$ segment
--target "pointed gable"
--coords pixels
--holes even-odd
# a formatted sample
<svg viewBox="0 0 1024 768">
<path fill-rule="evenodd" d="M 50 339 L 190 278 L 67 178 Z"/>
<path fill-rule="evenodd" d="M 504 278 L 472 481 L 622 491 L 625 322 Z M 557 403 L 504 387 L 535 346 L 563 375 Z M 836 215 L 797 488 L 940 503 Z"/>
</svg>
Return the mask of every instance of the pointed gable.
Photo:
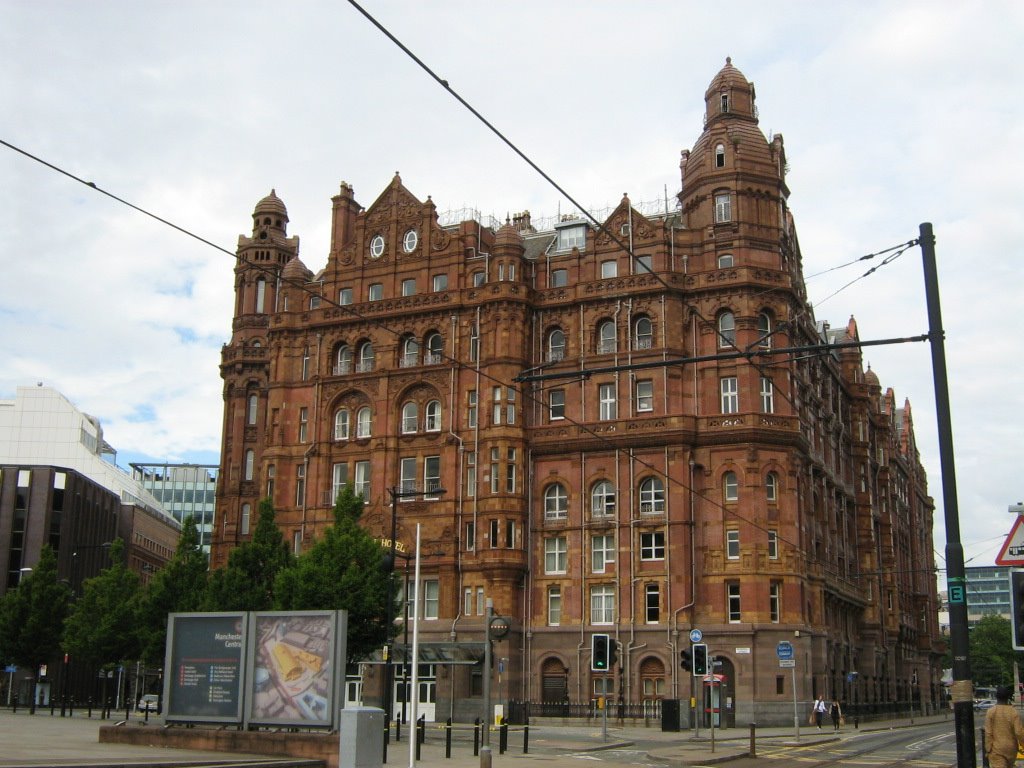
<svg viewBox="0 0 1024 768">
<path fill-rule="evenodd" d="M 598 245 L 607 245 L 612 242 L 612 236 L 621 239 L 625 237 L 627 241 L 631 232 L 634 242 L 656 237 L 658 227 L 642 214 L 631 206 L 628 194 L 624 194 L 620 203 L 603 223 L 604 229 L 597 232 L 596 239 Z"/>
</svg>

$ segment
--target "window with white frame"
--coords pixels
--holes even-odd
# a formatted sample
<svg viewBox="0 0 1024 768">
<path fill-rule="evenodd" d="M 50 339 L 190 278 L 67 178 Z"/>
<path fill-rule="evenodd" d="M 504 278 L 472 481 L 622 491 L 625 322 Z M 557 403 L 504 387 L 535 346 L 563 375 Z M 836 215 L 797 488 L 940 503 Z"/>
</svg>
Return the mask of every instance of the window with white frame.
<svg viewBox="0 0 1024 768">
<path fill-rule="evenodd" d="M 774 472 L 768 472 L 765 477 L 765 483 L 766 499 L 770 504 L 778 501 L 778 487 L 779 486 L 778 475 Z"/>
<path fill-rule="evenodd" d="M 737 474 L 733 471 L 726 471 L 723 476 L 723 497 L 726 502 L 733 502 L 738 501 L 738 481 Z"/>
<path fill-rule="evenodd" d="M 423 613 L 422 618 L 426 620 L 437 619 L 439 615 L 439 582 L 435 579 L 427 579 L 423 581 Z"/>
<path fill-rule="evenodd" d="M 372 426 L 372 411 L 370 407 L 364 406 L 357 411 L 356 426 L 356 434 L 357 438 L 367 438 L 371 436 Z"/>
<path fill-rule="evenodd" d="M 653 380 L 647 379 L 636 381 L 636 412 L 651 412 L 654 410 L 653 403 Z"/>
<path fill-rule="evenodd" d="M 472 615 L 474 603 L 474 590 L 471 586 L 464 589 L 464 596 L 463 615 Z"/>
<path fill-rule="evenodd" d="M 563 360 L 565 355 L 565 333 L 559 328 L 555 328 L 548 334 L 548 341 L 547 360 L 550 362 L 557 362 Z"/>
<path fill-rule="evenodd" d="M 736 339 L 736 334 L 735 315 L 730 311 L 722 311 L 717 318 L 718 340 L 718 347 L 723 348 L 734 346 Z"/>
<path fill-rule="evenodd" d="M 512 494 L 516 492 L 517 468 L 517 448 L 508 446 L 506 454 L 506 493 Z"/>
<path fill-rule="evenodd" d="M 647 561 L 658 560 L 664 560 L 665 556 L 665 532 L 660 531 L 640 532 L 640 548 L 641 560 Z"/>
<path fill-rule="evenodd" d="M 771 316 L 766 312 L 760 312 L 757 316 L 758 345 L 762 348 L 769 349 L 772 345 L 771 341 L 772 327 Z"/>
<path fill-rule="evenodd" d="M 649 624 L 654 624 L 660 622 L 660 588 L 658 584 L 645 584 L 645 621 Z"/>
<path fill-rule="evenodd" d="M 715 148 L 715 168 L 723 168 L 725 165 L 725 149 L 724 144 L 718 143 Z"/>
<path fill-rule="evenodd" d="M 500 478 L 499 474 L 500 466 L 500 456 L 498 447 L 492 447 L 490 450 L 490 470 L 489 474 L 490 478 L 490 493 L 495 494 L 499 493 L 500 483 Z"/>
<path fill-rule="evenodd" d="M 478 587 L 476 591 L 477 605 L 477 615 L 484 615 L 486 607 L 485 596 L 485 592 L 483 587 Z"/>
<path fill-rule="evenodd" d="M 256 288 L 255 311 L 257 314 L 261 314 L 265 312 L 266 281 L 261 278 L 256 281 Z"/>
<path fill-rule="evenodd" d="M 664 486 L 659 477 L 648 477 L 641 482 L 640 487 L 640 510 L 641 514 L 660 514 L 665 512 L 665 501 Z"/>
<path fill-rule="evenodd" d="M 344 462 L 333 464 L 332 479 L 332 504 L 336 501 L 343 488 L 348 484 L 348 464 Z"/>
<path fill-rule="evenodd" d="M 416 403 L 411 401 L 404 404 L 402 411 L 402 415 L 401 430 L 403 434 L 416 433 L 418 428 L 418 407 Z"/>
<path fill-rule="evenodd" d="M 715 223 L 724 223 L 732 220 L 731 194 L 727 192 L 721 192 L 714 195 L 714 219 Z"/>
<path fill-rule="evenodd" d="M 352 287 L 344 287 L 339 290 L 339 305 L 351 305 L 354 301 L 354 295 Z"/>
<path fill-rule="evenodd" d="M 643 254 L 635 256 L 633 274 L 648 274 L 653 271 L 653 263 L 652 256 L 648 254 Z"/>
<path fill-rule="evenodd" d="M 477 428 L 478 397 L 477 390 L 469 390 L 467 393 L 467 428 Z"/>
<path fill-rule="evenodd" d="M 733 254 L 720 254 L 717 258 L 717 267 L 721 269 L 726 268 L 730 268 L 734 266 L 734 258 Z"/>
<path fill-rule="evenodd" d="M 469 357 L 471 362 L 478 362 L 479 358 L 480 337 L 478 325 L 475 323 L 470 327 L 469 352 Z"/>
<path fill-rule="evenodd" d="M 740 544 L 739 531 L 734 529 L 726 531 L 726 551 L 727 559 L 736 560 L 740 558 Z"/>
<path fill-rule="evenodd" d="M 739 409 L 738 398 L 738 377 L 731 376 L 720 378 L 721 408 L 722 414 L 729 414 L 738 413 Z"/>
<path fill-rule="evenodd" d="M 425 432 L 438 432 L 441 428 L 441 404 L 439 400 L 432 400 L 427 403 L 425 410 L 424 425 Z"/>
<path fill-rule="evenodd" d="M 560 483 L 551 483 L 545 490 L 544 497 L 545 518 L 549 520 L 560 519 L 565 519 L 567 516 L 567 509 L 568 499 L 565 487 Z"/>
<path fill-rule="evenodd" d="M 492 387 L 492 425 L 500 425 L 502 422 L 502 414 L 503 410 L 502 406 L 503 396 L 503 388 L 499 386 Z"/>
<path fill-rule="evenodd" d="M 350 415 L 347 408 L 341 408 L 336 411 L 334 421 L 334 441 L 349 440 L 350 428 Z"/>
<path fill-rule="evenodd" d="M 244 478 L 245 481 L 252 481 L 254 478 L 254 451 L 250 449 L 245 451 Z"/>
<path fill-rule="evenodd" d="M 615 611 L 615 590 L 613 585 L 596 585 L 591 587 L 590 595 L 591 599 L 591 623 L 597 625 L 606 625 L 614 623 Z"/>
<path fill-rule="evenodd" d="M 344 375 L 352 372 L 352 350 L 348 345 L 342 344 L 337 349 L 335 356 L 335 360 L 334 375 Z"/>
<path fill-rule="evenodd" d="M 401 286 L 402 296 L 412 296 L 416 294 L 416 282 L 415 278 L 408 278 L 402 280 Z"/>
<path fill-rule="evenodd" d="M 307 345 L 303 350 L 301 365 L 301 378 L 303 381 L 308 380 L 310 373 L 310 349 Z"/>
<path fill-rule="evenodd" d="M 600 267 L 600 275 L 602 279 L 607 279 L 617 277 L 617 260 L 606 260 L 601 262 Z"/>
<path fill-rule="evenodd" d="M 380 301 L 383 297 L 383 284 L 379 283 L 371 283 L 368 287 L 368 301 Z"/>
<path fill-rule="evenodd" d="M 509 518 L 505 520 L 505 546 L 508 548 L 516 548 L 516 520 Z"/>
<path fill-rule="evenodd" d="M 592 571 L 595 573 L 601 573 L 605 572 L 606 566 L 615 562 L 614 536 L 608 534 L 593 535 L 591 540 L 592 546 Z"/>
<path fill-rule="evenodd" d="M 408 337 L 404 339 L 402 347 L 402 355 L 400 363 L 401 367 L 413 367 L 419 365 L 419 343 L 414 337 Z"/>
<path fill-rule="evenodd" d="M 565 391 L 562 389 L 549 390 L 549 420 L 557 420 L 564 419 L 565 415 Z"/>
<path fill-rule="evenodd" d="M 741 607 L 740 584 L 736 582 L 730 582 L 727 587 L 728 601 L 728 621 L 731 623 L 739 623 L 741 620 Z"/>
<path fill-rule="evenodd" d="M 617 418 L 617 401 L 614 383 L 606 383 L 598 385 L 599 412 L 599 420 L 613 420 Z"/>
<path fill-rule="evenodd" d="M 582 251 L 585 249 L 586 231 L 586 224 L 582 224 L 574 226 L 560 227 L 557 231 L 557 238 L 556 251 L 567 251 L 575 247 Z"/>
<path fill-rule="evenodd" d="M 447 274 L 437 274 L 432 277 L 432 288 L 433 292 L 441 292 L 448 289 L 448 278 Z"/>
<path fill-rule="evenodd" d="M 465 549 L 468 551 L 475 551 L 475 523 L 471 521 L 466 523 L 465 544 Z"/>
<path fill-rule="evenodd" d="M 299 409 L 299 442 L 303 443 L 307 442 L 308 436 L 308 408 L 304 407 Z"/>
<path fill-rule="evenodd" d="M 247 403 L 247 410 L 246 423 L 249 425 L 255 425 L 257 421 L 258 405 L 258 396 L 255 394 L 250 394 Z"/>
<path fill-rule="evenodd" d="M 356 461 L 354 467 L 354 486 L 353 490 L 355 495 L 363 497 L 364 503 L 369 503 L 371 492 L 370 461 Z"/>
<path fill-rule="evenodd" d="M 276 475 L 276 467 L 273 463 L 267 466 L 266 479 L 267 482 L 266 487 L 266 497 L 273 500 Z"/>
<path fill-rule="evenodd" d="M 436 332 L 431 332 L 426 339 L 426 354 L 424 360 L 424 365 L 436 365 L 443 363 L 444 347 L 444 340 L 441 334 Z"/>
<path fill-rule="evenodd" d="M 498 519 L 491 519 L 490 522 L 488 542 L 491 549 L 499 548 L 499 540 L 498 536 L 499 530 L 499 523 Z"/>
<path fill-rule="evenodd" d="M 778 531 L 774 529 L 770 529 L 768 532 L 768 557 L 773 560 L 778 559 L 779 554 L 778 541 Z"/>
<path fill-rule="evenodd" d="M 476 459 L 477 455 L 475 451 L 467 451 L 465 455 L 466 459 L 466 497 L 476 497 L 477 473 Z"/>
<path fill-rule="evenodd" d="M 563 287 L 567 286 L 568 280 L 568 269 L 556 269 L 551 271 L 550 287 Z"/>
<path fill-rule="evenodd" d="M 441 463 L 440 456 L 425 456 L 424 461 L 423 486 L 424 500 L 433 500 L 439 498 L 438 492 L 441 488 Z"/>
<path fill-rule="evenodd" d="M 251 505 L 248 503 L 244 503 L 241 508 L 240 533 L 242 535 L 248 535 L 250 530 L 251 512 Z"/>
<path fill-rule="evenodd" d="M 561 588 L 558 584 L 548 587 L 547 596 L 547 624 L 550 626 L 558 626 L 561 622 Z"/>
<path fill-rule="evenodd" d="M 509 387 L 505 389 L 506 401 L 506 424 L 513 425 L 516 423 L 516 389 Z"/>
<path fill-rule="evenodd" d="M 359 353 L 358 372 L 368 372 L 372 371 L 374 367 L 375 355 L 372 343 L 368 341 L 361 344 L 359 348 Z"/>
<path fill-rule="evenodd" d="M 638 350 L 653 348 L 653 325 L 649 317 L 641 316 L 636 319 L 634 326 L 634 348 Z"/>
<path fill-rule="evenodd" d="M 566 537 L 561 536 L 557 537 L 549 537 L 544 540 L 545 561 L 545 574 L 564 574 L 567 570 L 567 542 Z"/>
<path fill-rule="evenodd" d="M 616 506 L 616 498 L 615 489 L 611 482 L 606 480 L 598 481 L 593 487 L 591 494 L 591 504 L 592 516 L 599 517 L 611 516 L 615 514 Z"/>
<path fill-rule="evenodd" d="M 473 287 L 476 288 L 482 287 L 486 282 L 486 274 L 482 271 L 474 271 L 471 276 L 471 282 Z"/>
<path fill-rule="evenodd" d="M 296 467 L 296 481 L 295 485 L 296 491 L 295 502 L 297 507 L 305 507 L 305 488 L 306 468 L 305 464 L 298 464 Z"/>
<path fill-rule="evenodd" d="M 400 459 L 400 479 L 399 488 L 401 493 L 412 493 L 416 491 L 417 473 L 417 461 L 415 457 L 405 457 Z M 399 502 L 409 502 L 413 501 L 413 497 L 409 496 L 400 496 Z"/>
<path fill-rule="evenodd" d="M 777 581 L 771 581 L 769 591 L 769 601 L 770 623 L 779 623 L 780 619 L 781 599 L 781 583 Z"/>
<path fill-rule="evenodd" d="M 774 392 L 772 380 L 768 377 L 761 377 L 760 382 L 760 389 L 761 409 L 762 413 L 769 414 L 774 413 Z"/>
<path fill-rule="evenodd" d="M 611 353 L 616 351 L 616 332 L 615 323 L 611 320 L 605 320 L 600 323 L 598 327 L 598 334 L 597 353 L 601 354 L 606 353 Z"/>
</svg>

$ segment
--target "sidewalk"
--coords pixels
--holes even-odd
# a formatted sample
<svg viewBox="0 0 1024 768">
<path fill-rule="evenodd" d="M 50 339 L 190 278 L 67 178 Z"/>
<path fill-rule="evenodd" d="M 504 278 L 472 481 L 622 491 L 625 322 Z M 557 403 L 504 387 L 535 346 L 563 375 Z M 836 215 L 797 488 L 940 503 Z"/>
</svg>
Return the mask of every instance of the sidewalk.
<svg viewBox="0 0 1024 768">
<path fill-rule="evenodd" d="M 30 716 L 26 710 L 0 710 L 0 768 L 36 768 L 40 766 L 135 766 L 142 768 L 170 766 L 309 765 L 306 761 L 242 754 L 101 743 L 97 740 L 100 725 L 113 725 L 117 720 L 90 719 L 77 712 L 74 717 L 50 716 L 46 709 Z M 529 731 L 529 754 L 523 754 L 523 728 L 510 726 L 507 752 L 499 754 L 498 733 L 491 732 L 492 765 L 520 766 L 534 759 L 560 768 L 579 765 L 578 755 L 609 749 L 638 749 L 655 761 L 681 766 L 724 762 L 749 753 L 750 728 L 716 729 L 713 753 L 710 730 L 702 729 L 698 740 L 691 731 L 664 732 L 658 727 L 608 727 L 606 740 L 600 723 L 588 726 L 532 725 Z M 425 768 L 480 768 L 480 758 L 472 753 L 472 738 L 463 730 L 453 738 L 452 758 L 446 758 L 443 731 L 432 727 L 415 765 Z M 856 731 L 848 724 L 837 737 L 830 728 L 821 731 L 801 725 L 799 743 L 792 727 L 757 728 L 756 745 L 806 745 L 841 739 Z M 390 768 L 406 768 L 410 765 L 408 731 L 403 731 L 401 742 L 391 742 L 388 753 Z M 861 731 L 910 726 L 909 718 L 862 725 Z M 948 721 L 952 729 L 952 719 L 941 715 L 915 719 L 914 724 Z M 142 727 L 134 720 L 130 727 L 162 728 L 157 719 Z"/>
</svg>

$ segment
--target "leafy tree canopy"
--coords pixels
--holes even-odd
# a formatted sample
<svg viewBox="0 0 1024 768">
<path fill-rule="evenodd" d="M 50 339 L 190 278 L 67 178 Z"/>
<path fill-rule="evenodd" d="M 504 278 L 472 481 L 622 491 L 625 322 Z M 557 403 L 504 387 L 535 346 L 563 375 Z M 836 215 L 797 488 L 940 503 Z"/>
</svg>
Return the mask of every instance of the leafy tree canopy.
<svg viewBox="0 0 1024 768">
<path fill-rule="evenodd" d="M 364 658 L 384 643 L 387 628 L 392 626 L 398 611 L 393 603 L 386 620 L 384 614 L 388 598 L 390 571 L 382 567 L 384 550 L 358 522 L 364 502 L 346 486 L 339 495 L 334 508 L 335 522 L 311 548 L 299 556 L 295 567 L 281 571 L 275 585 L 276 608 L 283 610 L 348 610 L 348 656 L 351 661 Z"/>
<path fill-rule="evenodd" d="M 1013 685 L 1013 664 L 1015 659 L 1024 661 L 1024 655 L 1015 651 L 1012 647 L 1012 629 L 1009 620 L 999 615 L 991 614 L 983 617 L 970 629 L 969 654 L 972 676 L 976 685 L 994 686 L 999 685 Z"/>
<path fill-rule="evenodd" d="M 16 588 L 7 592 L 0 603 L 0 646 L 7 660 L 34 670 L 59 654 L 61 648 L 62 626 L 69 609 L 71 594 L 70 586 L 57 580 L 57 559 L 50 546 L 43 546 L 39 560 L 31 570 L 24 572 Z"/>
</svg>

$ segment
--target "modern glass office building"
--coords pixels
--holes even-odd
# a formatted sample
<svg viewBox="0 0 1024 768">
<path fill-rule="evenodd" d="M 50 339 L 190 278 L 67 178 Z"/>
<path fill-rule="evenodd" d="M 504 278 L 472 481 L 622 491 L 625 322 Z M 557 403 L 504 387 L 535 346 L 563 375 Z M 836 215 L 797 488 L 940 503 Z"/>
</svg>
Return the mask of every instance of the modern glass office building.
<svg viewBox="0 0 1024 768">
<path fill-rule="evenodd" d="M 173 464 L 151 464 L 131 463 L 132 474 L 162 505 L 165 510 L 181 523 L 188 515 L 192 515 L 199 531 L 204 552 L 209 553 L 214 523 L 215 497 L 218 469 L 217 465 Z"/>
</svg>

